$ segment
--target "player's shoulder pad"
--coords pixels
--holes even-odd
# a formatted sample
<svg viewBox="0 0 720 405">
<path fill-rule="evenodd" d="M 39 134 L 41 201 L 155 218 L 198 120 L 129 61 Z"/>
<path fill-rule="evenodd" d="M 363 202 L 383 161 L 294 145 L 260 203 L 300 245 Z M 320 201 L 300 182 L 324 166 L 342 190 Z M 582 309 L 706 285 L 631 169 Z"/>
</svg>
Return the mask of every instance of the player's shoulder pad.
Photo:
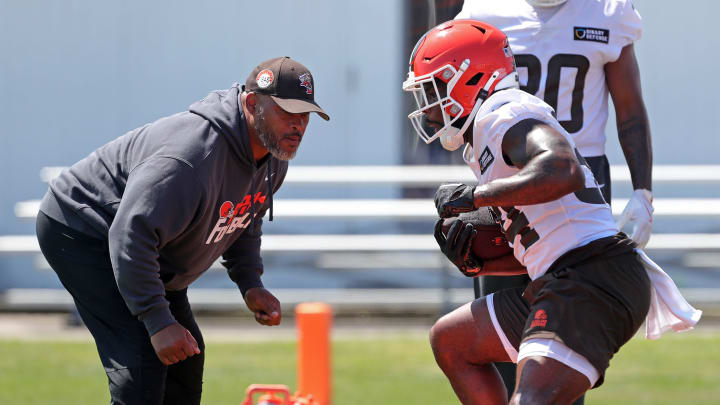
<svg viewBox="0 0 720 405">
<path fill-rule="evenodd" d="M 604 18 L 604 23 L 610 31 L 609 40 L 611 44 L 621 47 L 623 47 L 641 38 L 642 32 L 642 18 L 640 14 L 633 4 L 631 0 L 600 0 L 603 5 L 603 10 L 598 10 Z"/>
<path fill-rule="evenodd" d="M 518 122 L 530 118 L 546 121 L 554 120 L 554 110 L 548 104 L 536 97 L 518 89 L 506 89 L 493 94 L 481 106 L 475 118 L 474 125 L 474 138 L 482 137 L 480 143 L 499 146 L 506 131 Z"/>
</svg>

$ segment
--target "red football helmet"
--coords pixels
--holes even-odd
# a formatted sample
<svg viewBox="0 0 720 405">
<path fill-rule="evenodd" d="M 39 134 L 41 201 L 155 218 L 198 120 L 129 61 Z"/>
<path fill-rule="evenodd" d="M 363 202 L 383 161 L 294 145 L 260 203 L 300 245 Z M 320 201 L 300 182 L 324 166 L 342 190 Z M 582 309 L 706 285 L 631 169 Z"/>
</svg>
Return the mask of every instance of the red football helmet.
<svg viewBox="0 0 720 405">
<path fill-rule="evenodd" d="M 472 121 L 483 101 L 496 90 L 512 87 L 518 87 L 518 82 L 513 55 L 509 47 L 506 35 L 499 29 L 489 24 L 474 20 L 452 20 L 437 26 L 426 33 L 417 43 L 411 55 L 408 77 L 403 84 L 403 90 L 413 93 L 419 108 L 408 115 L 417 133 L 428 144 L 439 137 L 445 149 L 454 150 L 464 144 L 463 134 Z M 442 111 L 444 126 L 434 134 L 428 134 L 423 127 L 422 120 L 425 112 L 439 105 Z M 440 94 L 437 79 L 446 85 L 446 94 Z M 462 118 L 466 120 L 457 122 Z"/>
</svg>

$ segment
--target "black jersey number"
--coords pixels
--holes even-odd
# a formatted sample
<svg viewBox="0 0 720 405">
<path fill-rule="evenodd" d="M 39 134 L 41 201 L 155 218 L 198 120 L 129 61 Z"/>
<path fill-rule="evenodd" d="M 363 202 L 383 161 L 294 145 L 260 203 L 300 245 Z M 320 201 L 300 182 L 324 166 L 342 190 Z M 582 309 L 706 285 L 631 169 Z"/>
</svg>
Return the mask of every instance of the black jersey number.
<svg viewBox="0 0 720 405">
<path fill-rule="evenodd" d="M 589 61 L 584 55 L 568 54 L 556 54 L 548 60 L 548 70 L 544 94 L 544 101 L 550 105 L 557 111 L 558 97 L 561 72 L 561 68 L 573 68 L 577 69 L 572 95 L 570 114 L 570 120 L 558 121 L 568 133 L 577 133 L 583 126 L 583 93 L 586 76 L 590 65 Z M 515 58 L 517 67 L 526 67 L 528 71 L 528 80 L 526 85 L 521 85 L 521 89 L 531 94 L 535 94 L 538 92 L 542 73 L 540 60 L 532 54 L 517 54 Z"/>
<path fill-rule="evenodd" d="M 511 206 L 512 207 L 501 207 L 507 214 L 507 219 L 511 221 L 510 226 L 506 229 L 501 213 L 497 207 L 491 207 L 491 210 L 496 220 L 500 222 L 507 241 L 514 243 L 516 235 L 520 235 L 520 243 L 524 248 L 526 250 L 532 245 L 539 240 L 539 236 L 535 229 L 528 226 L 529 222 L 525 214 L 516 208 Z"/>
<path fill-rule="evenodd" d="M 574 194 L 579 201 L 590 204 L 606 204 L 600 188 L 597 182 L 593 177 L 594 186 L 584 188 L 580 190 L 574 192 Z M 579 151 L 575 148 L 575 153 L 578 160 L 583 166 L 587 167 L 587 172 L 593 173 L 589 165 L 585 159 L 580 155 Z"/>
</svg>

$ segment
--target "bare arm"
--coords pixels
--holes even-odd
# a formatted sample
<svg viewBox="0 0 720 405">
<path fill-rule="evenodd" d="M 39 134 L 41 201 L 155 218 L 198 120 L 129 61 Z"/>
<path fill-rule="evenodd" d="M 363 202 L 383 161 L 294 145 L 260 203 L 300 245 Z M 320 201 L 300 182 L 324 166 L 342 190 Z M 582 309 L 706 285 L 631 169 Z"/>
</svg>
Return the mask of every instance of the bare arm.
<svg viewBox="0 0 720 405">
<path fill-rule="evenodd" d="M 605 65 L 606 81 L 616 112 L 618 137 L 630 171 L 633 188 L 652 190 L 652 149 L 650 129 L 647 114 L 642 95 L 639 70 L 634 51 L 634 46 L 631 44 L 624 47 L 618 60 Z"/>
<path fill-rule="evenodd" d="M 572 148 L 563 135 L 553 128 L 538 120 L 528 119 L 516 124 L 507 131 L 502 142 L 503 156 L 496 159 L 506 159 L 507 163 L 519 168 L 519 172 L 512 176 L 495 180 L 475 188 L 473 202 L 475 207 L 488 206 L 509 206 L 537 204 L 555 200 L 567 194 L 583 188 L 585 180 L 583 172 Z"/>
</svg>

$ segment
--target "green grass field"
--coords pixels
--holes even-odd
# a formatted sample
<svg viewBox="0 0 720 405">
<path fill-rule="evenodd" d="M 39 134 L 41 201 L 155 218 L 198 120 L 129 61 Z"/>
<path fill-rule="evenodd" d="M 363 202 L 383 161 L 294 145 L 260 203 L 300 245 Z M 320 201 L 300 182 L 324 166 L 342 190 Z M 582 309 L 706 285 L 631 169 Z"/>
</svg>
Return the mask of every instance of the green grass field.
<svg viewBox="0 0 720 405">
<path fill-rule="evenodd" d="M 667 336 L 657 342 L 637 338 L 632 340 L 611 363 L 605 385 L 589 394 L 587 404 L 719 404 L 720 398 L 720 333 L 695 332 Z M 429 347 L 423 336 L 368 339 L 342 339 L 333 342 L 333 365 L 334 403 L 339 405 L 396 404 L 453 404 L 457 402 L 446 380 L 434 363 Z M 97 404 L 110 402 L 106 387 L 106 380 L 93 345 L 89 343 L 0 341 L 0 404 Z M 203 402 L 207 404 L 240 404 L 245 388 L 252 383 L 280 383 L 295 387 L 295 346 L 294 342 L 232 343 L 208 342 Z"/>
</svg>

